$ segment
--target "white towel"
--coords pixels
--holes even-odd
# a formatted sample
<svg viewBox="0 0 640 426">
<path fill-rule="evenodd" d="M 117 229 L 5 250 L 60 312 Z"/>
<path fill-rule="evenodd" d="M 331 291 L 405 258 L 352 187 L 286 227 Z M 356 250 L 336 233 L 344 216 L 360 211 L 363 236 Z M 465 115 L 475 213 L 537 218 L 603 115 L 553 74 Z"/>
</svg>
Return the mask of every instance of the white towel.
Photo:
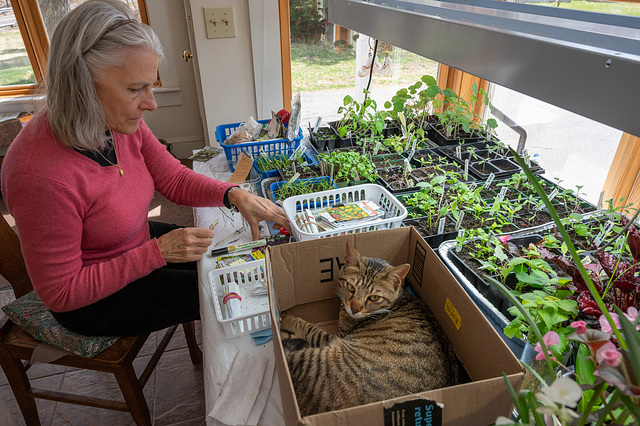
<svg viewBox="0 0 640 426">
<path fill-rule="evenodd" d="M 261 418 L 263 412 L 267 403 L 270 393 L 272 387 L 275 368 L 275 360 L 271 359 L 268 362 L 260 388 L 258 395 L 252 410 L 246 423 L 249 426 L 256 426 Z"/>
<path fill-rule="evenodd" d="M 268 360 L 263 356 L 251 354 L 245 351 L 237 351 L 220 393 L 211 411 L 209 416 L 227 425 L 246 425 L 256 403 L 267 368 Z M 271 374 L 271 381 L 273 376 L 273 368 Z M 264 409 L 265 400 L 262 407 Z"/>
</svg>

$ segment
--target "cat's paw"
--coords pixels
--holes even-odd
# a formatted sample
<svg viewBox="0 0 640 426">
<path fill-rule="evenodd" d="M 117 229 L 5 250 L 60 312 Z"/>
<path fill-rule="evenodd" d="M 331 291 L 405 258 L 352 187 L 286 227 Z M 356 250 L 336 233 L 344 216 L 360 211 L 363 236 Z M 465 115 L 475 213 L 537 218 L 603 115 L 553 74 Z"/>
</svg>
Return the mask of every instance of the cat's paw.
<svg viewBox="0 0 640 426">
<path fill-rule="evenodd" d="M 283 339 L 291 339 L 297 337 L 296 330 L 297 332 L 297 317 L 290 315 L 286 314 L 282 314 L 280 318 L 280 326 L 281 334 Z"/>
</svg>

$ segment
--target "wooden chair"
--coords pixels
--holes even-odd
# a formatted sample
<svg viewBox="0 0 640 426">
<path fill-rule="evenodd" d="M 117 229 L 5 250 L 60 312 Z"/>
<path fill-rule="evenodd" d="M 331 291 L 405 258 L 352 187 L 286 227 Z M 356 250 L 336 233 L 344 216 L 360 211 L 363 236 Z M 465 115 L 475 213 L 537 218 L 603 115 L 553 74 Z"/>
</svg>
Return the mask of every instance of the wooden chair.
<svg viewBox="0 0 640 426">
<path fill-rule="evenodd" d="M 85 358 L 72 354 L 67 355 L 53 362 L 54 364 L 105 372 L 114 374 L 124 396 L 124 401 L 120 401 L 32 388 L 26 374 L 34 348 L 40 343 L 6 318 L 0 322 L 0 364 L 8 379 L 27 425 L 39 425 L 40 421 L 35 400 L 37 398 L 130 412 L 137 425 L 152 425 L 150 413 L 142 390 L 178 326 L 169 328 L 141 375 L 137 377 L 132 364 L 150 334 L 120 338 L 111 346 L 93 358 Z M 0 217 L 0 272 L 12 285 L 16 298 L 23 296 L 33 289 L 21 252 L 19 238 L 1 214 Z M 192 362 L 197 365 L 202 362 L 202 354 L 196 343 L 194 322 L 183 324 L 185 334 Z"/>
</svg>

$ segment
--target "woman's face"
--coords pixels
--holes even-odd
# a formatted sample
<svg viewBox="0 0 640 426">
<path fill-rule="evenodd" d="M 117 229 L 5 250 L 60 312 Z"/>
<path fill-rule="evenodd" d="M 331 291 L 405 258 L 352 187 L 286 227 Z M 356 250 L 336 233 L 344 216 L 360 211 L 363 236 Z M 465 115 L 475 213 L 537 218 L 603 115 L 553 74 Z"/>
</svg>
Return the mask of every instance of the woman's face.
<svg viewBox="0 0 640 426">
<path fill-rule="evenodd" d="M 129 135 L 135 133 L 145 111 L 155 111 L 157 107 L 152 90 L 153 84 L 157 81 L 158 58 L 155 52 L 145 47 L 127 48 L 121 64 L 107 69 L 97 75 L 94 82 L 98 98 L 105 113 L 109 127 L 116 132 Z"/>
</svg>

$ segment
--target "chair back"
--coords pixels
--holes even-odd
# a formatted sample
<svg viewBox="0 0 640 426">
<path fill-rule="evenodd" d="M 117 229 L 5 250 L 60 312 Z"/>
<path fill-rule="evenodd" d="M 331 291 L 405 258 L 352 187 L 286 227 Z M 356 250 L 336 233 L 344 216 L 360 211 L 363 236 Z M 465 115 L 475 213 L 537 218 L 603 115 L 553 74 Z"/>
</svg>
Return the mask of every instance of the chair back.
<svg viewBox="0 0 640 426">
<path fill-rule="evenodd" d="M 12 286 L 16 299 L 34 290 L 29 277 L 22 253 L 19 239 L 17 234 L 7 222 L 3 215 L 0 214 L 0 273 Z"/>
</svg>

